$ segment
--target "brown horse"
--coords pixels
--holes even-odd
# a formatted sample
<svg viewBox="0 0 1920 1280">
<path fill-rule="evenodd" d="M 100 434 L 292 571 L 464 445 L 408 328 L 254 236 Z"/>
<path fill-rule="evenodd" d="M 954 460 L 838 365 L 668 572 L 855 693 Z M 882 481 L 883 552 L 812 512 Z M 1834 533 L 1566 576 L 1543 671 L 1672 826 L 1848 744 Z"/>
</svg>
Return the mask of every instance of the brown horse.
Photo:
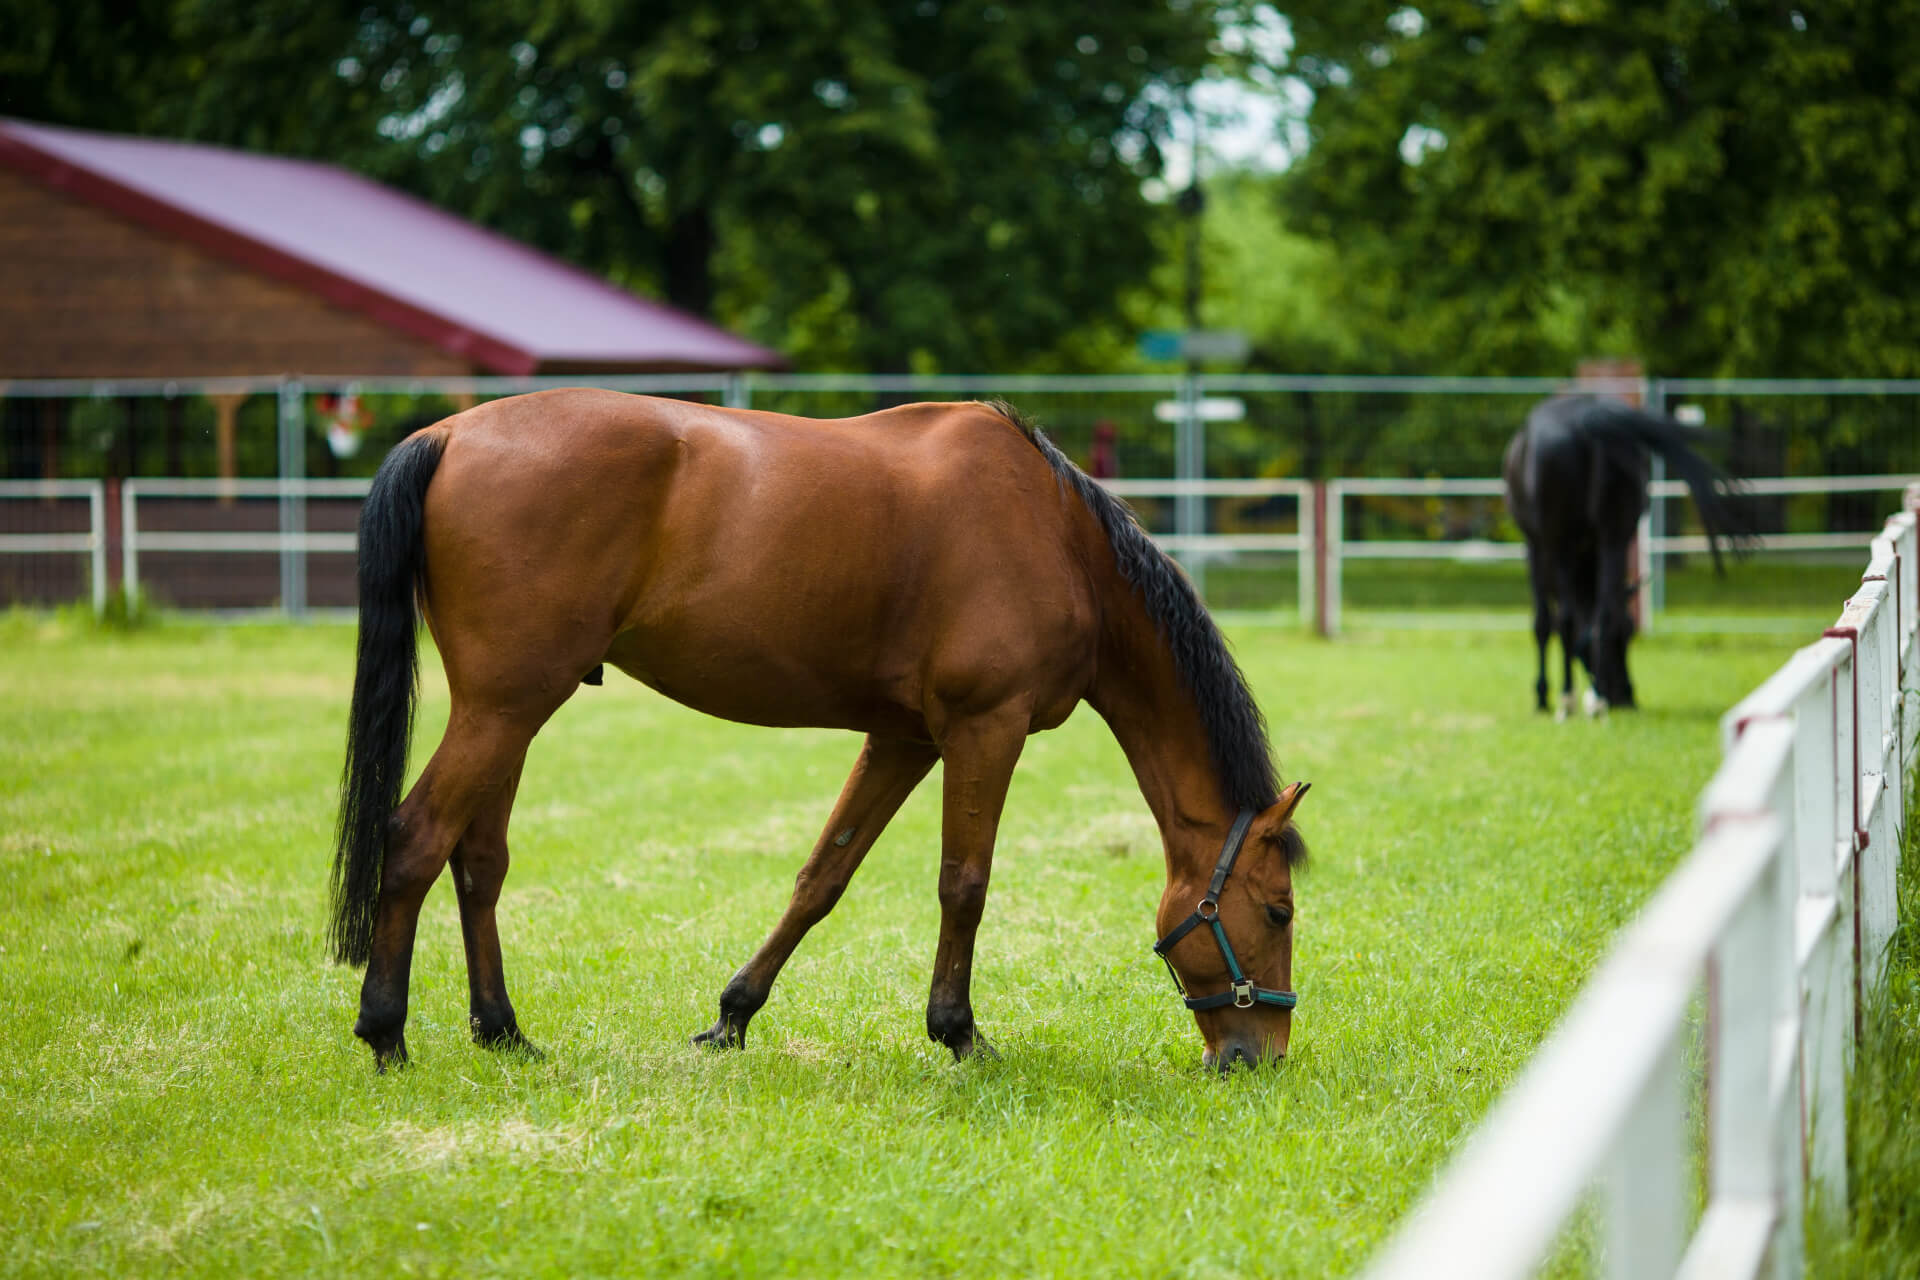
<svg viewBox="0 0 1920 1280">
<path fill-rule="evenodd" d="M 684 705 L 747 724 L 858 729 L 867 740 L 771 936 L 721 991 L 719 1020 L 695 1042 L 738 1047 L 794 947 L 831 909 L 886 823 L 937 760 L 944 761 L 939 938 L 927 1011 L 927 1032 L 961 1059 L 982 1048 L 969 996 L 972 958 L 1005 791 L 1027 735 L 1057 726 L 1085 699 L 1113 729 L 1162 833 L 1167 872 L 1159 947 L 1201 1026 L 1208 1064 L 1223 1069 L 1285 1055 L 1291 1023 L 1292 871 L 1305 849 L 1290 819 L 1306 784 L 1278 790 L 1262 717 L 1219 633 L 1187 582 L 1116 499 L 1080 472 L 1039 432 L 1001 404 L 920 404 L 846 420 L 813 420 L 590 390 L 562 390 L 489 402 L 412 435 L 384 460 L 362 512 L 360 536 L 360 630 L 334 875 L 333 950 L 339 961 L 367 965 L 356 1029 L 381 1066 L 404 1061 L 409 968 L 423 896 L 451 859 L 470 980 L 472 1035 L 484 1045 L 524 1045 L 505 986 L 494 910 L 508 864 L 507 825 L 528 742 L 571 693 L 608 663 Z M 416 681 L 416 610 L 424 613 L 446 669 L 452 703 L 445 738 L 401 804 Z"/>
</svg>

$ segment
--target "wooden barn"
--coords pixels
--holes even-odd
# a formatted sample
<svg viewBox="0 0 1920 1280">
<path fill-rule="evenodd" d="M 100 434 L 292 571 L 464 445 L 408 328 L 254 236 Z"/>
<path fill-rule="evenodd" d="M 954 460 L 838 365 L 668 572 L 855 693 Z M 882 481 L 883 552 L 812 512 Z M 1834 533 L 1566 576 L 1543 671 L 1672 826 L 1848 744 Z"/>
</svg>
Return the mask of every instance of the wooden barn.
<svg viewBox="0 0 1920 1280">
<path fill-rule="evenodd" d="M 638 295 L 406 194 L 328 164 L 158 139 L 117 136 L 0 117 L 0 482 L 199 476 L 224 480 L 278 474 L 276 400 L 270 389 L 204 387 L 206 378 L 377 378 L 726 372 L 781 367 L 779 355 L 682 311 Z M 71 597 L 82 563 L 0 555 L 0 601 Z M 383 450 L 373 446 L 342 462 L 324 444 L 334 404 L 312 397 L 308 475 L 363 473 Z M 110 387 L 105 399 L 56 396 L 24 383 L 48 379 L 149 380 L 145 396 Z M 0 502 L 0 532 L 47 532 L 47 513 Z M 201 602 L 243 604 L 261 595 L 215 574 L 201 591 L 234 595 Z M 239 528 L 274 517 L 228 501 L 215 526 Z M 388 404 L 390 420 L 367 432 L 371 445 L 418 423 Z M 448 412 L 471 399 L 458 394 L 407 408 L 405 414 Z M 155 382 L 178 382 L 179 394 L 153 394 Z"/>
</svg>

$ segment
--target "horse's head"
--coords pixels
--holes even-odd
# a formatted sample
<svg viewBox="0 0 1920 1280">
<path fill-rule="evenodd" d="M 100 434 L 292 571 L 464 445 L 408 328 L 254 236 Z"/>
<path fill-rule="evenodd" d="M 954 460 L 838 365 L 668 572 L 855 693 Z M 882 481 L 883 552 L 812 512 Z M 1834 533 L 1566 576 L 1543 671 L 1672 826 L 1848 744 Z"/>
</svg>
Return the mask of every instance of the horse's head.
<svg viewBox="0 0 1920 1280">
<path fill-rule="evenodd" d="M 1297 781 L 1263 812 L 1242 814 L 1221 848 L 1194 853 L 1190 871 L 1172 874 L 1157 913 L 1161 938 L 1155 949 L 1165 959 L 1192 1010 L 1206 1044 L 1204 1065 L 1225 1072 L 1243 1060 L 1251 1066 L 1286 1056 L 1294 1001 L 1291 983 L 1294 903 L 1292 873 L 1305 857 L 1304 841 L 1290 819 L 1310 784 Z"/>
</svg>

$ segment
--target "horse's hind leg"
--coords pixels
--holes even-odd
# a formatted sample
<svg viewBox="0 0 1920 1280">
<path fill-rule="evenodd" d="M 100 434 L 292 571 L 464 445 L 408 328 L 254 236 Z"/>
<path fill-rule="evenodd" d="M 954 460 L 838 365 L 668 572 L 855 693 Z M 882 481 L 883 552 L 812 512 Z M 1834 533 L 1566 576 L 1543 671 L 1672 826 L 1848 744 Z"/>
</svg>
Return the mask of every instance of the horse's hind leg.
<svg viewBox="0 0 1920 1280">
<path fill-rule="evenodd" d="M 451 857 L 451 870 L 459 907 L 470 989 L 470 1026 L 474 1042 L 488 1047 L 534 1049 L 520 1031 L 506 987 L 494 909 L 508 868 L 507 825 L 522 766 L 518 764 L 504 793 L 486 803 L 457 843 Z"/>
<path fill-rule="evenodd" d="M 1580 646 L 1579 629 L 1581 625 L 1580 611 L 1572 605 L 1578 597 L 1574 594 L 1572 577 L 1563 563 L 1556 567 L 1559 596 L 1558 624 L 1562 655 L 1561 698 L 1555 713 L 1556 720 L 1564 720 L 1572 715 L 1575 704 L 1573 688 L 1575 655 Z"/>
<path fill-rule="evenodd" d="M 1534 604 L 1533 627 L 1537 650 L 1536 707 L 1541 712 L 1548 710 L 1548 697 L 1547 654 L 1553 630 L 1553 614 L 1552 599 L 1545 566 L 1541 562 L 1541 553 L 1530 538 L 1526 544 L 1526 559 L 1530 588 Z"/>
<path fill-rule="evenodd" d="M 411 961 L 419 912 L 427 892 L 472 823 L 484 811 L 499 808 L 502 830 L 522 758 L 539 720 L 523 724 L 507 716 L 470 714 L 456 705 L 445 737 L 410 793 L 389 821 L 388 843 L 375 915 L 371 954 L 364 979 L 355 1033 L 373 1049 L 378 1068 L 407 1060 L 404 1035 Z"/>
<path fill-rule="evenodd" d="M 817 843 L 797 876 L 794 894 L 779 922 L 753 957 L 734 975 L 720 995 L 720 1017 L 712 1028 L 692 1038 L 694 1043 L 720 1047 L 743 1047 L 748 1023 L 766 1001 L 775 978 L 808 930 L 831 911 L 865 856 L 895 812 L 939 757 L 932 744 L 869 737 Z"/>
</svg>

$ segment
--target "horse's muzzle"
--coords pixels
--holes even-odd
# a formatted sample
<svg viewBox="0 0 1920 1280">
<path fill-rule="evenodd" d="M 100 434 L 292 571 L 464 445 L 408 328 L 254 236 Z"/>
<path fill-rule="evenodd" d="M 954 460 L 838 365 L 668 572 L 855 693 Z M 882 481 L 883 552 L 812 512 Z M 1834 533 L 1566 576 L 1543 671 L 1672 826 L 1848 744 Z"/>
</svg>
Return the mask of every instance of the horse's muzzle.
<svg viewBox="0 0 1920 1280">
<path fill-rule="evenodd" d="M 1266 1065 L 1284 1062 L 1285 1052 L 1271 1052 L 1263 1057 L 1248 1045 L 1235 1041 L 1224 1042 L 1218 1049 L 1210 1046 L 1203 1052 L 1202 1066 L 1223 1076 L 1231 1073 L 1237 1067 L 1243 1065 L 1252 1071 Z"/>
</svg>

